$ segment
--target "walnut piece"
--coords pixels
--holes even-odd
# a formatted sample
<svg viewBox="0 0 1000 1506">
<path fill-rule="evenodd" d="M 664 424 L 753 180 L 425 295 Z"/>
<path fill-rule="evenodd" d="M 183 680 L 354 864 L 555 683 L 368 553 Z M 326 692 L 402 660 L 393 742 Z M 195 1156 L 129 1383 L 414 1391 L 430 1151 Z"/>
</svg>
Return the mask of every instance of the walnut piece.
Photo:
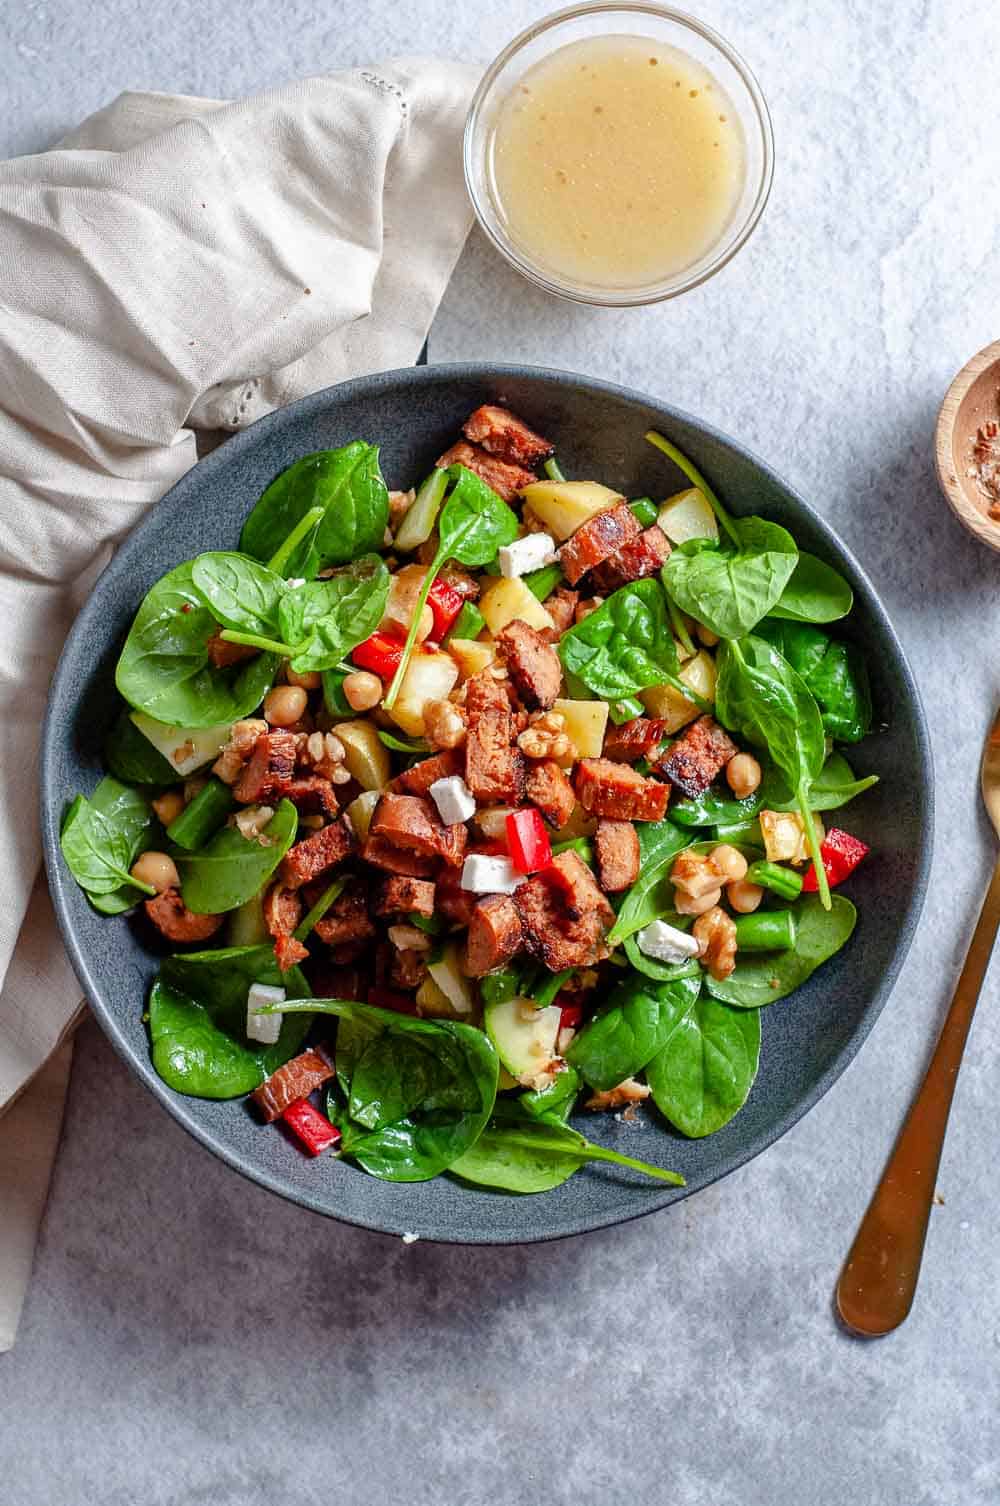
<svg viewBox="0 0 1000 1506">
<path fill-rule="evenodd" d="M 651 1090 L 647 1085 L 639 1083 L 633 1078 L 628 1078 L 610 1090 L 597 1091 L 585 1102 L 584 1107 L 594 1111 L 606 1111 L 636 1104 L 649 1097 Z"/>
<path fill-rule="evenodd" d="M 517 737 L 518 746 L 527 758 L 534 760 L 561 760 L 576 757 L 576 750 L 565 730 L 565 718 L 561 713 L 550 711 L 534 715 L 527 728 Z"/>
<path fill-rule="evenodd" d="M 734 972 L 737 949 L 737 943 L 735 922 L 721 907 L 715 906 L 695 920 L 691 935 L 699 944 L 701 957 L 713 978 L 720 982 Z"/>
<path fill-rule="evenodd" d="M 465 716 L 460 707 L 450 700 L 431 700 L 424 704 L 423 715 L 426 739 L 434 749 L 445 750 L 457 748 L 465 742 L 467 730 Z"/>
</svg>

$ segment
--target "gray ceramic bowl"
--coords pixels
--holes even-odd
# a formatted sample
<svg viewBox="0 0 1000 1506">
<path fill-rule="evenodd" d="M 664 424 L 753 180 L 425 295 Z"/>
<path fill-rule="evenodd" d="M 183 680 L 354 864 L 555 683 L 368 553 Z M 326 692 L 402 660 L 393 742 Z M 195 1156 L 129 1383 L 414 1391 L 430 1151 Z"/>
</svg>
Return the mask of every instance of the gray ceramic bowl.
<svg viewBox="0 0 1000 1506">
<path fill-rule="evenodd" d="M 918 693 L 898 642 L 866 576 L 824 523 L 769 469 L 738 444 L 674 409 L 619 388 L 563 373 L 535 369 L 462 366 L 421 367 L 359 379 L 298 402 L 233 437 L 190 472 L 122 545 L 75 624 L 53 680 L 42 753 L 42 823 L 50 886 L 67 948 L 94 1012 L 119 1052 L 177 1121 L 228 1163 L 264 1186 L 316 1211 L 377 1230 L 456 1242 L 499 1243 L 541 1240 L 599 1228 L 664 1207 L 744 1164 L 785 1132 L 825 1093 L 854 1056 L 883 1006 L 910 943 L 926 884 L 931 838 L 931 757 Z M 141 1013 L 158 957 L 143 926 L 133 919 L 98 917 L 63 867 L 57 841 L 60 816 L 75 791 L 90 791 L 100 776 L 99 744 L 115 708 L 113 666 L 132 617 L 147 588 L 172 565 L 205 549 L 235 547 L 243 517 L 272 478 L 302 454 L 362 437 L 381 443 L 383 469 L 390 486 L 405 487 L 419 479 L 478 403 L 503 399 L 555 442 L 566 474 L 596 476 L 633 495 L 665 496 L 685 483 L 642 436 L 657 426 L 692 457 L 736 512 L 757 511 L 789 527 L 802 547 L 827 559 L 850 578 L 857 597 L 849 628 L 867 649 L 881 731 L 853 752 L 857 769 L 880 774 L 882 783 L 851 810 L 850 827 L 874 847 L 851 888 L 861 917 L 852 942 L 792 997 L 765 1012 L 760 1074 L 745 1108 L 724 1130 L 702 1141 L 685 1141 L 651 1112 L 645 1129 L 630 1128 L 609 1116 L 587 1116 L 586 1132 L 605 1143 L 683 1172 L 688 1186 L 679 1192 L 614 1169 L 585 1168 L 554 1192 L 526 1197 L 471 1189 L 445 1177 L 422 1184 L 386 1185 L 335 1159 L 307 1160 L 279 1130 L 260 1127 L 243 1102 L 213 1103 L 177 1096 L 153 1072 Z"/>
</svg>

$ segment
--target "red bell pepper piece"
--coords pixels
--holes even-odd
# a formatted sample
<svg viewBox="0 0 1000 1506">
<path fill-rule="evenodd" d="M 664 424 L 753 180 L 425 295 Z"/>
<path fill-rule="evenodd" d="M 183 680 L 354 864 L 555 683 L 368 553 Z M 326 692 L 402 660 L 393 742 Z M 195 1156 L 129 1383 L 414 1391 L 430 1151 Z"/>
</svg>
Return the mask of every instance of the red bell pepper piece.
<svg viewBox="0 0 1000 1506">
<path fill-rule="evenodd" d="M 434 582 L 428 594 L 427 601 L 433 611 L 434 625 L 431 636 L 438 642 L 442 641 L 463 606 L 464 598 L 460 592 L 439 577 Z"/>
<path fill-rule="evenodd" d="M 850 875 L 870 850 L 864 842 L 840 829 L 830 828 L 820 848 L 820 854 L 830 887 L 838 885 Z M 804 876 L 803 892 L 817 892 L 818 886 L 815 869 L 811 867 Z"/>
<path fill-rule="evenodd" d="M 415 995 L 381 986 L 373 986 L 367 990 L 367 1002 L 371 1005 L 396 1012 L 415 1016 L 417 1012 Z"/>
<path fill-rule="evenodd" d="M 370 637 L 354 648 L 351 654 L 352 661 L 360 668 L 368 670 L 385 680 L 393 677 L 401 662 L 404 646 L 404 640 L 377 629 Z"/>
<path fill-rule="evenodd" d="M 512 865 L 517 872 L 529 874 L 549 866 L 552 861 L 551 845 L 546 827 L 538 810 L 534 808 L 525 808 L 508 814 L 506 819 L 507 846 Z"/>
<path fill-rule="evenodd" d="M 569 1028 L 575 1030 L 582 1024 L 583 1015 L 583 1008 L 581 1004 L 574 1003 L 561 1005 L 560 1029 Z"/>
<path fill-rule="evenodd" d="M 317 1156 L 340 1140 L 341 1133 L 306 1097 L 289 1105 L 281 1116 L 300 1141 L 309 1154 Z"/>
</svg>

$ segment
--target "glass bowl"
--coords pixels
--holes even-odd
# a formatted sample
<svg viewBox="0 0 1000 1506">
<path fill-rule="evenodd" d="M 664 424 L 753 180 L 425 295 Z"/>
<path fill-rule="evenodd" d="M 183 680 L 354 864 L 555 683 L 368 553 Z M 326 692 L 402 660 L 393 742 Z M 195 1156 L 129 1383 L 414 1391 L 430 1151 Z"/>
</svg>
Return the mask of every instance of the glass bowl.
<svg viewBox="0 0 1000 1506">
<path fill-rule="evenodd" d="M 479 223 L 496 248 L 520 272 L 547 291 L 578 302 L 613 307 L 642 305 L 671 298 L 706 281 L 728 262 L 744 244 L 761 217 L 769 195 L 773 173 L 773 136 L 769 114 L 759 85 L 745 62 L 725 40 L 697 19 L 664 5 L 623 0 L 616 4 L 590 3 L 573 6 L 541 19 L 516 37 L 488 68 L 473 99 L 464 133 L 464 166 L 467 185 Z M 505 220 L 495 182 L 493 162 L 493 136 L 501 107 L 527 71 L 558 48 L 584 39 L 615 35 L 646 37 L 686 52 L 714 76 L 738 116 L 744 140 L 745 172 L 742 190 L 722 234 L 692 262 L 659 280 L 639 285 L 578 281 L 528 251 L 511 232 Z"/>
</svg>

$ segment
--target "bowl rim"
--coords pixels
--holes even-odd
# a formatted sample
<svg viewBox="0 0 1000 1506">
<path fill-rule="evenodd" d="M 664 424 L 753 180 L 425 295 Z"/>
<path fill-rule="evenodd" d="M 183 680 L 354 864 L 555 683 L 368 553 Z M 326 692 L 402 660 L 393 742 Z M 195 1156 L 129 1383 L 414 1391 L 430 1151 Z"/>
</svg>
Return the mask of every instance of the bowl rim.
<svg viewBox="0 0 1000 1506">
<path fill-rule="evenodd" d="M 421 1242 L 487 1246 L 543 1243 L 624 1224 L 674 1205 L 736 1171 L 779 1140 L 822 1099 L 854 1059 L 883 1010 L 908 953 L 926 896 L 933 851 L 935 793 L 932 749 L 921 695 L 898 636 L 866 572 L 827 522 L 757 454 L 712 425 L 653 396 L 623 386 L 560 369 L 508 363 L 458 362 L 399 368 L 346 380 L 279 408 L 234 435 L 193 466 L 146 514 L 120 545 L 110 564 L 142 554 L 145 538 L 160 511 L 198 475 L 203 477 L 225 468 L 231 455 L 288 421 L 289 414 L 304 414 L 399 384 L 419 389 L 423 384 L 528 379 L 583 386 L 593 393 L 626 402 L 647 404 L 669 419 L 692 424 L 708 437 L 738 451 L 795 501 L 833 555 L 844 558 L 866 589 L 880 629 L 894 649 L 913 715 L 919 762 L 923 838 L 911 901 L 902 919 L 892 958 L 867 1004 L 857 1029 L 798 1103 L 764 1132 L 732 1152 L 707 1178 L 680 1188 L 664 1188 L 637 1202 L 634 1210 L 581 1217 L 560 1230 L 527 1235 L 502 1232 L 459 1238 L 441 1234 L 420 1235 Z M 96 976 L 74 933 L 66 902 L 73 882 L 63 868 L 59 844 L 61 797 L 48 776 L 66 723 L 57 721 L 56 705 L 64 699 L 77 700 L 69 669 L 75 646 L 101 612 L 101 584 L 109 565 L 98 579 L 69 631 L 51 680 L 40 744 L 40 816 L 44 864 L 53 907 L 69 958 L 97 1020 L 119 1056 L 178 1124 L 205 1148 L 253 1182 L 301 1207 L 375 1233 L 397 1234 L 384 1223 L 332 1210 L 322 1199 L 289 1185 L 218 1140 L 212 1130 L 199 1123 L 193 1101 L 172 1093 L 154 1071 L 148 1055 L 140 1060 L 104 999 Z"/>
<path fill-rule="evenodd" d="M 769 200 L 774 174 L 774 133 L 769 109 L 757 78 L 741 54 L 712 27 L 684 10 L 647 0 L 586 0 L 541 17 L 517 34 L 486 68 L 470 104 L 463 135 L 463 166 L 467 191 L 478 223 L 496 251 L 523 276 L 546 291 L 566 300 L 596 307 L 621 308 L 647 306 L 672 299 L 703 284 L 720 271 L 739 253 L 758 225 Z M 627 290 L 605 292 L 560 280 L 534 264 L 503 231 L 500 222 L 477 190 L 474 142 L 481 113 L 502 69 L 528 44 L 563 23 L 583 17 L 618 13 L 646 14 L 676 23 L 709 43 L 732 66 L 746 89 L 759 129 L 763 164 L 756 192 L 739 229 L 730 242 L 725 231 L 719 241 L 725 248 L 698 270 L 631 293 Z"/>
<path fill-rule="evenodd" d="M 965 528 L 987 546 L 1000 551 L 1000 522 L 993 520 L 972 503 L 956 472 L 954 445 L 958 416 L 963 402 L 974 384 L 992 367 L 997 367 L 998 387 L 1000 387 L 1000 339 L 985 346 L 969 359 L 952 380 L 942 401 L 935 427 L 935 459 L 939 486 L 952 511 Z"/>
</svg>

